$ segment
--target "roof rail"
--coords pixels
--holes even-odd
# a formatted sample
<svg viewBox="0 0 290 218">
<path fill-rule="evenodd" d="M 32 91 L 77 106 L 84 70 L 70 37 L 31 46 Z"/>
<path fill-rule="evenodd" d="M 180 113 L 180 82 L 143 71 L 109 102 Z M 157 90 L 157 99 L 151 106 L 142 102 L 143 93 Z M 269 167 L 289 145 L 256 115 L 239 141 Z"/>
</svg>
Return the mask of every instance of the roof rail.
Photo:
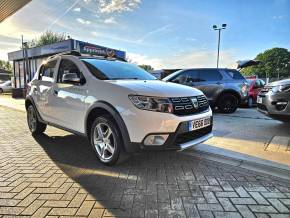
<svg viewBox="0 0 290 218">
<path fill-rule="evenodd" d="M 116 56 L 102 55 L 89 54 L 85 53 L 80 53 L 80 56 L 84 57 L 97 58 L 112 60 L 117 60 L 125 62 L 126 62 L 128 61 L 124 58 L 118 57 Z"/>
<path fill-rule="evenodd" d="M 47 58 L 50 59 L 56 57 L 54 56 L 63 55 L 70 55 L 77 56 L 81 56 L 81 53 L 80 52 L 75 50 L 70 50 L 72 51 L 68 51 L 55 54 Z"/>
<path fill-rule="evenodd" d="M 79 51 L 75 50 L 70 50 L 72 51 L 68 51 L 55 54 L 47 58 L 50 59 L 51 59 L 59 55 L 70 55 L 77 56 L 90 57 L 94 57 L 106 59 L 117 60 L 125 62 L 127 62 L 127 60 L 123 58 L 115 56 L 112 57 L 108 55 L 101 56 L 99 55 L 90 54 L 80 53 Z"/>
</svg>

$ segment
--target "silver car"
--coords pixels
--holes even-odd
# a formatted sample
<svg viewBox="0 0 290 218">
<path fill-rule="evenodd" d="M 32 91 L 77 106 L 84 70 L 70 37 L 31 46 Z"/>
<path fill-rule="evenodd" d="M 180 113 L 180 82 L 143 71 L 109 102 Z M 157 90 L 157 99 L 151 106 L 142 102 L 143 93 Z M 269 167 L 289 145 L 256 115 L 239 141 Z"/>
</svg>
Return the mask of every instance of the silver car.
<svg viewBox="0 0 290 218">
<path fill-rule="evenodd" d="M 290 79 L 286 79 L 286 80 L 277 81 L 272 83 L 270 83 L 263 88 L 259 94 L 257 98 L 257 105 L 258 111 L 259 111 L 274 119 L 276 119 L 285 122 L 290 122 Z"/>
<path fill-rule="evenodd" d="M 12 85 L 10 80 L 5 82 L 0 84 L 0 94 L 7 92 L 11 92 L 12 90 Z"/>
</svg>

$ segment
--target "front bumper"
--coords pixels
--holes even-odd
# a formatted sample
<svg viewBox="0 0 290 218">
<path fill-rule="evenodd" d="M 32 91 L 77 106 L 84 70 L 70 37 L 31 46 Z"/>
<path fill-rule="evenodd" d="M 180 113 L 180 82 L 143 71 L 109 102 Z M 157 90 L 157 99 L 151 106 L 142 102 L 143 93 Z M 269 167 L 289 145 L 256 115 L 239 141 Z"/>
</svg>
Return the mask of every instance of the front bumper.
<svg viewBox="0 0 290 218">
<path fill-rule="evenodd" d="M 289 94 L 285 96 L 285 93 L 279 93 L 275 94 L 270 91 L 269 93 L 265 94 L 261 94 L 257 97 L 263 98 L 261 103 L 257 103 L 257 107 L 258 111 L 272 118 L 283 121 L 289 121 L 290 119 L 290 103 Z M 286 105 L 279 105 L 281 102 Z"/>
<path fill-rule="evenodd" d="M 144 138 L 141 143 L 132 143 L 132 148 L 134 151 L 147 150 L 184 150 L 193 146 L 201 143 L 213 137 L 212 131 L 213 125 L 213 119 L 211 115 L 211 125 L 198 130 L 190 131 L 188 129 L 188 121 L 183 122 L 178 125 L 177 130 L 173 133 L 168 133 L 169 135 L 167 139 L 164 144 L 159 146 L 145 145 L 144 141 L 147 136 L 151 134 L 151 133 L 144 137 Z M 159 133 L 153 133 L 155 134 L 159 134 Z M 164 134 L 165 133 L 161 133 L 160 134 Z"/>
</svg>

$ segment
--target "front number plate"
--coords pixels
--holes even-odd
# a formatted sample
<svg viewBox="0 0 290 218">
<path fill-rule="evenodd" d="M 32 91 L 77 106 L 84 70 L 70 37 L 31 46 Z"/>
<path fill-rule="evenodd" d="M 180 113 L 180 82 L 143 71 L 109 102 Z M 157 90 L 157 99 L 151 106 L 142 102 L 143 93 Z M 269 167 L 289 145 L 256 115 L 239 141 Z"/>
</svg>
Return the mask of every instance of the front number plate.
<svg viewBox="0 0 290 218">
<path fill-rule="evenodd" d="M 211 117 L 207 117 L 205 118 L 197 119 L 190 122 L 189 125 L 189 131 L 192 131 L 206 127 L 210 125 L 211 125 Z"/>
</svg>

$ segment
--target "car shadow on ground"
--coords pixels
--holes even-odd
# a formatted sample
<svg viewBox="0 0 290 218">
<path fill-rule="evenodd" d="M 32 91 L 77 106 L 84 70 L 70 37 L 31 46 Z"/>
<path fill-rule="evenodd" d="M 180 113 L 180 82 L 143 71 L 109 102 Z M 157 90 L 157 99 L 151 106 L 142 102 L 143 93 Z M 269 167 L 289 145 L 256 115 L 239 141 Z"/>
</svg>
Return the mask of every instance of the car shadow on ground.
<svg viewBox="0 0 290 218">
<path fill-rule="evenodd" d="M 90 194 L 91 200 L 97 200 L 95 207 L 106 209 L 104 216 L 143 217 L 149 211 L 148 215 L 164 217 L 185 217 L 186 207 L 195 206 L 185 200 L 181 202 L 181 199 L 192 199 L 193 196 L 203 196 L 201 186 L 207 189 L 212 188 L 222 190 L 220 184 L 228 186 L 231 190 L 242 185 L 257 186 L 264 185 L 272 187 L 273 178 L 269 176 L 258 175 L 254 172 L 242 169 L 241 168 L 207 160 L 200 157 L 192 157 L 182 152 L 170 151 L 153 151 L 143 152 L 126 158 L 116 165 L 111 167 L 102 165 L 97 159 L 87 139 L 74 135 L 53 136 L 49 130 L 48 135 L 43 134 L 34 138 L 47 154 L 66 175 L 77 183 Z M 286 183 L 282 181 L 275 181 L 278 183 L 287 187 Z"/>
<path fill-rule="evenodd" d="M 116 165 L 110 167 L 102 165 L 97 159 L 92 148 L 87 139 L 75 135 L 53 136 L 43 134 L 34 138 L 48 155 L 62 171 L 82 187 L 99 202 L 102 207 L 107 209 L 109 213 L 115 216 L 125 216 L 144 217 L 145 209 L 149 210 L 170 209 L 170 202 L 157 202 L 157 197 L 158 187 L 165 191 L 169 186 L 179 192 L 178 182 L 176 178 L 183 178 L 186 172 L 190 172 L 195 180 L 192 168 L 201 168 L 200 163 L 201 159 L 197 158 L 193 158 L 179 152 L 171 151 L 158 151 L 152 152 L 148 151 L 126 157 Z M 187 190 L 185 195 L 192 196 L 187 185 L 184 190 Z"/>
</svg>

